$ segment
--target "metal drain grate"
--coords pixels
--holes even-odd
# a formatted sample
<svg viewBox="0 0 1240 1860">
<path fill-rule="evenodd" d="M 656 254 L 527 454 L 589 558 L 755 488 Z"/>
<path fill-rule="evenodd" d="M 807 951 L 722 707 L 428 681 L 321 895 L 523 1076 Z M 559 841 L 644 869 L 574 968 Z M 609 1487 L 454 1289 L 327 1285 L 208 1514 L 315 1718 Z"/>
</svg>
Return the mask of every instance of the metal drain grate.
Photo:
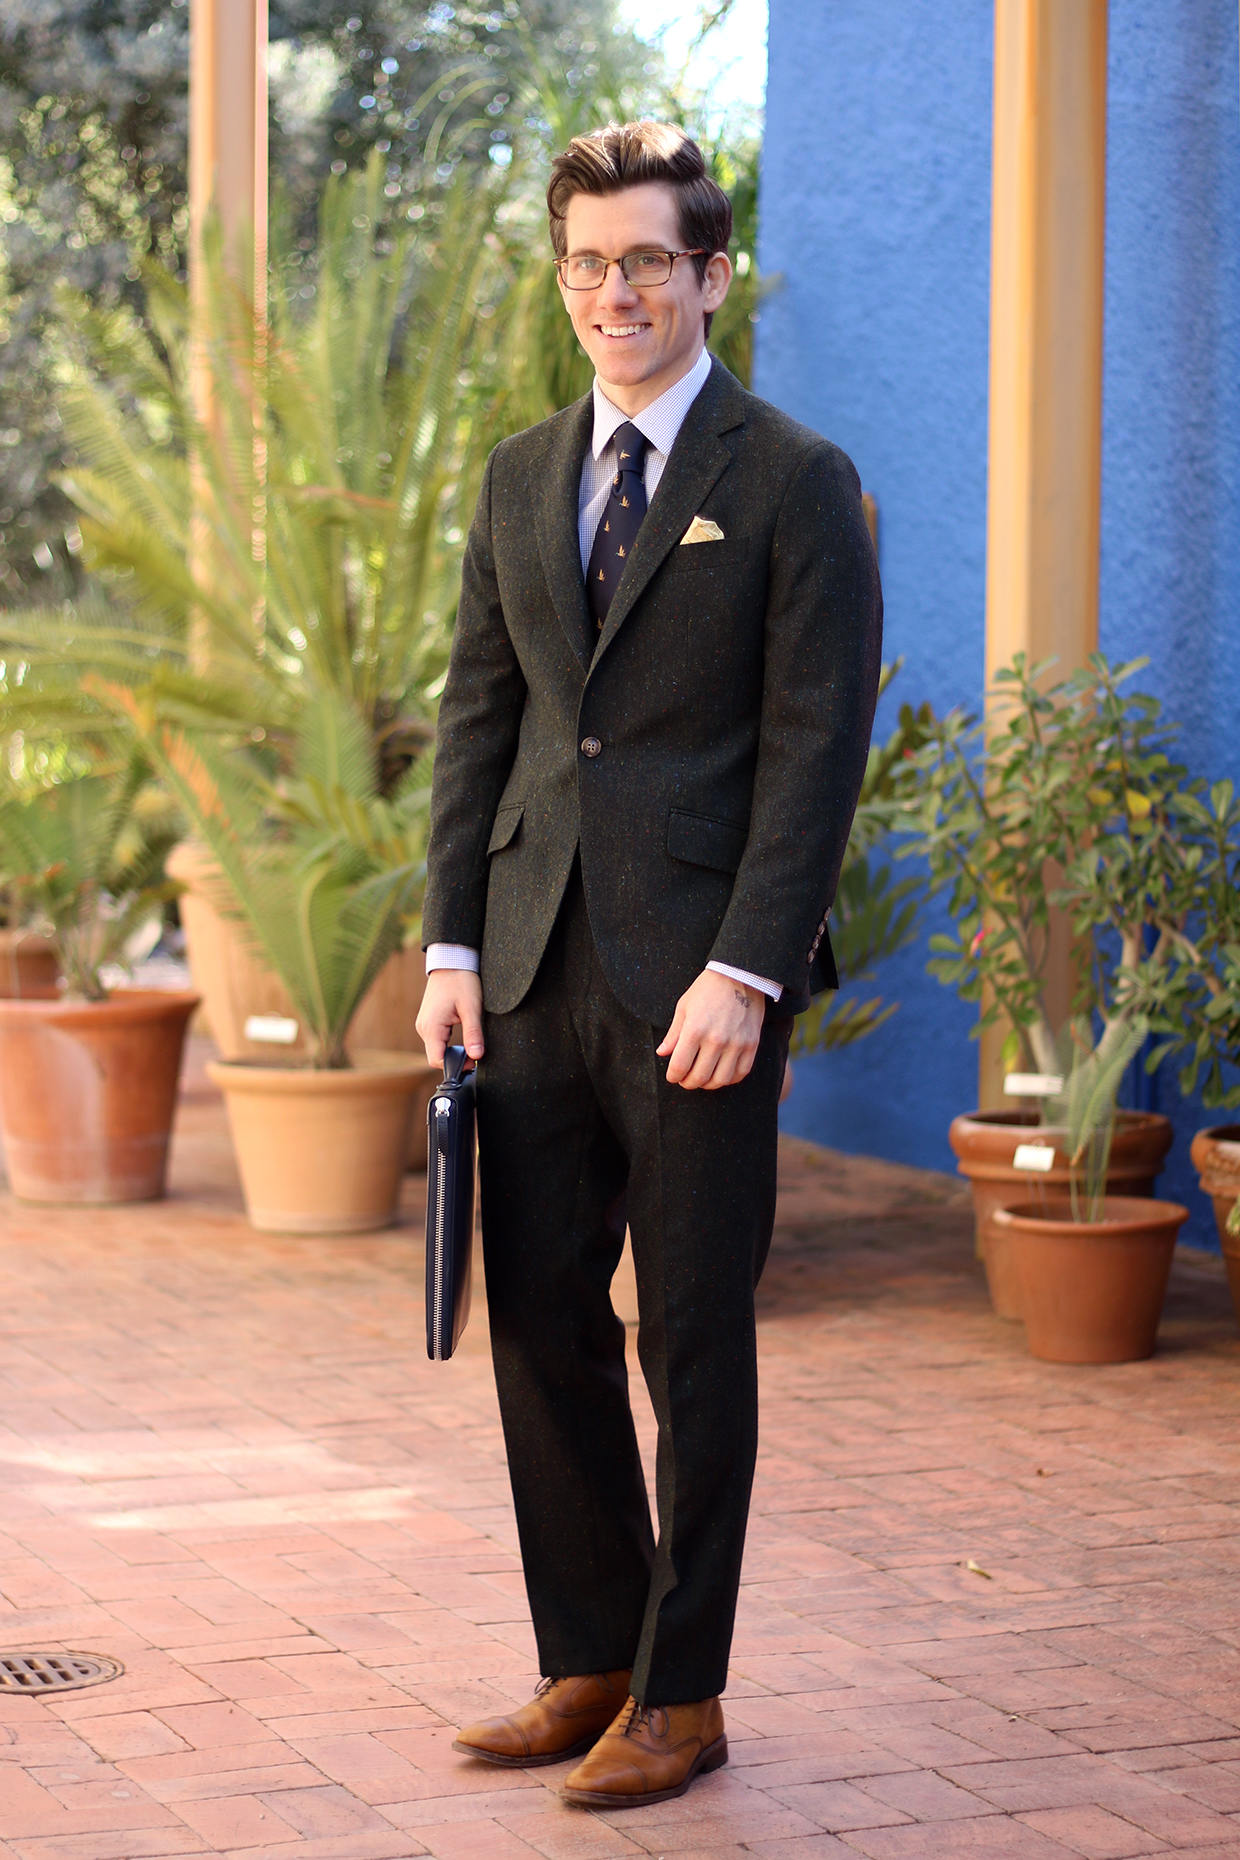
<svg viewBox="0 0 1240 1860">
<path fill-rule="evenodd" d="M 123 1673 L 124 1669 L 120 1662 L 105 1656 L 72 1652 L 34 1652 L 0 1653 L 0 1692 L 41 1693 L 83 1688 L 114 1679 Z"/>
</svg>

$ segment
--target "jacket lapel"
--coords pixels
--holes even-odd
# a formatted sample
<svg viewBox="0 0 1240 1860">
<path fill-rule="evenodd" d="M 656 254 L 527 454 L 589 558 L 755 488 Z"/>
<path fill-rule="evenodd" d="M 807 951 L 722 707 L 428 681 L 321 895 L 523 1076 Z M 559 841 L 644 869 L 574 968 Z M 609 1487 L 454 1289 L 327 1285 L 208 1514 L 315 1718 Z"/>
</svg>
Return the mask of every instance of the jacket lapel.
<svg viewBox="0 0 1240 1860">
<path fill-rule="evenodd" d="M 732 458 L 732 448 L 722 436 L 744 423 L 743 392 L 737 380 L 715 359 L 706 383 L 690 408 L 674 444 L 656 492 L 640 530 L 624 574 L 609 607 L 595 657 L 596 662 L 607 649 L 662 562 L 676 546 Z"/>
<path fill-rule="evenodd" d="M 550 441 L 543 494 L 535 497 L 537 537 L 546 581 L 559 622 L 584 672 L 589 667 L 589 642 L 594 628 L 587 607 L 580 556 L 578 514 L 582 459 L 591 439 L 593 427 L 593 402 L 589 394 L 566 410 Z"/>
</svg>

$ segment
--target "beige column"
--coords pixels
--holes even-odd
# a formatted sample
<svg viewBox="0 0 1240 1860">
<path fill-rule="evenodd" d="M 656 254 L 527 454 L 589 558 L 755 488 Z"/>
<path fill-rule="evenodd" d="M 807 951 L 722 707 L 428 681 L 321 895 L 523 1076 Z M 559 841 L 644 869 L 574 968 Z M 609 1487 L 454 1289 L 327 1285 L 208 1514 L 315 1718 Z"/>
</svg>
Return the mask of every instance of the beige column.
<svg viewBox="0 0 1240 1860">
<path fill-rule="evenodd" d="M 219 214 L 228 250 L 253 269 L 255 282 L 261 287 L 265 279 L 268 203 L 267 62 L 268 0 L 190 0 L 190 38 L 189 184 L 191 227 L 191 280 L 200 245 L 204 217 L 213 205 Z"/>
<path fill-rule="evenodd" d="M 1104 236 L 1107 0 L 996 0 L 991 271 L 989 458 L 985 670 L 987 685 L 1018 650 L 1037 660 L 1055 656 L 1057 677 L 1077 668 L 1097 646 Z M 1003 1029 L 994 1029 L 982 1041 L 979 1102 L 986 1109 L 1001 1104 Z M 1066 1014 L 1071 968 L 1065 937 L 1055 951 L 1052 996 Z"/>
<path fill-rule="evenodd" d="M 190 0 L 189 189 L 190 223 L 191 383 L 196 414 L 204 426 L 218 430 L 210 370 L 206 364 L 208 298 L 203 269 L 203 235 L 209 214 L 217 215 L 224 259 L 256 310 L 255 349 L 241 364 L 261 366 L 266 300 L 268 177 L 267 0 Z M 204 478 L 198 471 L 190 550 L 200 571 L 209 573 L 211 532 Z M 256 396 L 254 457 L 238 493 L 252 502 L 255 550 L 261 551 L 260 497 L 262 464 Z"/>
</svg>

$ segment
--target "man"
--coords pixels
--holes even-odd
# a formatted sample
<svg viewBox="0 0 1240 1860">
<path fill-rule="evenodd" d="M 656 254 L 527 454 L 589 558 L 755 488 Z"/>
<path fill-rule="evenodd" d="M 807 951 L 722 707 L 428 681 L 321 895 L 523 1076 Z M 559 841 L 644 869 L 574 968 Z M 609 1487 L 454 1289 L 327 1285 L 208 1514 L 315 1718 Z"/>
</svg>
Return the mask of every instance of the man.
<svg viewBox="0 0 1240 1860">
<path fill-rule="evenodd" d="M 729 290 L 731 209 L 689 138 L 667 125 L 636 123 L 575 139 L 553 165 L 547 201 L 562 298 L 597 377 L 591 397 L 499 445 L 490 459 L 467 549 L 451 666 L 440 713 L 424 928 L 429 979 L 418 1026 L 434 1064 L 455 1022 L 476 1060 L 484 1253 L 494 1361 L 525 1574 L 544 1680 L 527 1706 L 462 1731 L 455 1748 L 495 1763 L 538 1764 L 584 1755 L 563 1786 L 568 1801 L 610 1807 L 666 1800 L 727 1759 L 720 1695 L 725 1683 L 758 1430 L 753 1293 L 775 1217 L 776 1111 L 792 1014 L 834 978 L 825 925 L 865 763 L 879 668 L 879 585 L 853 467 L 835 447 L 746 392 L 704 349 L 711 317 Z M 638 1293 L 638 1352 L 659 1428 L 656 1543 L 628 1404 L 623 1329 L 608 1298 L 628 1216 Z"/>
</svg>

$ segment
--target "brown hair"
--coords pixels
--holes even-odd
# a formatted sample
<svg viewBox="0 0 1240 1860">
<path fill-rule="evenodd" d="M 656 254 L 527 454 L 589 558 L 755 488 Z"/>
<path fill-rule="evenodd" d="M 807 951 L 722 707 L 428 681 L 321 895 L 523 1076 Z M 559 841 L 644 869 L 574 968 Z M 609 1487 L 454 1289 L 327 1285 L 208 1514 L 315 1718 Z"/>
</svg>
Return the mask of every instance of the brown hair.
<svg viewBox="0 0 1240 1860">
<path fill-rule="evenodd" d="M 699 146 L 679 128 L 648 119 L 619 125 L 615 124 L 572 139 L 566 150 L 553 160 L 547 194 L 551 243 L 557 259 L 566 256 L 566 212 L 570 199 L 579 192 L 602 197 L 651 182 L 669 185 L 675 192 L 680 239 L 685 248 L 704 248 L 692 261 L 701 281 L 712 254 L 726 250 L 732 234 L 732 207 L 727 195 L 709 175 Z"/>
</svg>

